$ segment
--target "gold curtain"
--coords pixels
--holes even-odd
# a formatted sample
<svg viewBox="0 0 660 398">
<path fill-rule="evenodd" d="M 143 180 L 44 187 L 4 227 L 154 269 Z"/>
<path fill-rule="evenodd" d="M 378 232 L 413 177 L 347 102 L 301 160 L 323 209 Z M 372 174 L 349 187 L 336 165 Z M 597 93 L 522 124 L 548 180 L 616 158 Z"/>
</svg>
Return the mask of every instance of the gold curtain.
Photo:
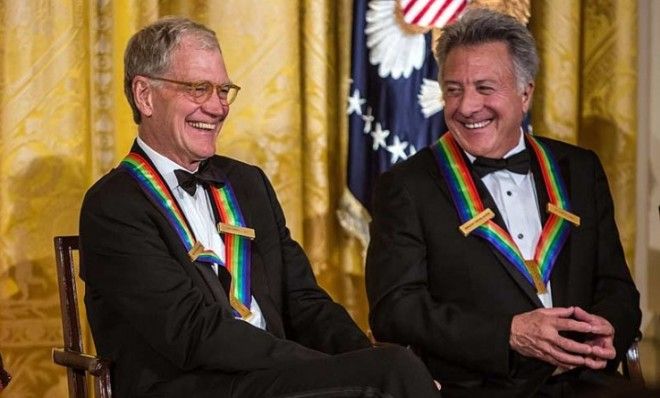
<svg viewBox="0 0 660 398">
<path fill-rule="evenodd" d="M 347 74 L 348 59 L 338 54 L 346 49 L 350 39 L 350 2 L 329 0 L 143 1 L 136 0 L 59 2 L 61 1 L 0 1 L 1 116 L 0 125 L 0 350 L 14 380 L 3 397 L 61 397 L 66 395 L 65 371 L 52 365 L 49 349 L 62 343 L 52 241 L 54 235 L 77 234 L 78 211 L 85 190 L 125 155 L 136 133 L 123 93 L 122 53 L 128 39 L 138 28 L 164 15 L 178 14 L 195 18 L 217 31 L 231 77 L 243 87 L 220 138 L 218 152 L 261 166 L 272 180 L 287 215 L 292 234 L 306 247 L 320 281 L 338 301 L 353 295 L 342 275 L 337 247 L 342 239 L 334 214 L 343 174 L 339 167 L 341 138 L 339 130 L 343 104 L 341 85 Z"/>
<path fill-rule="evenodd" d="M 532 122 L 535 133 L 573 143 L 592 149 L 597 152 L 604 166 L 614 198 L 616 219 L 629 266 L 633 268 L 634 262 L 636 200 L 635 194 L 637 122 L 637 2 L 625 0 L 588 0 L 576 1 L 532 0 L 530 27 L 539 45 L 541 64 L 532 109 Z"/>
<path fill-rule="evenodd" d="M 129 37 L 140 27 L 164 15 L 187 15 L 217 31 L 231 78 L 243 87 L 219 139 L 218 152 L 261 166 L 272 180 L 293 234 L 305 247 L 320 283 L 366 328 L 367 307 L 362 272 L 362 247 L 339 228 L 335 214 L 345 177 L 346 120 L 344 115 L 350 52 L 351 0 L 124 0 L 22 1 L 0 0 L 0 265 L 0 353 L 15 379 L 2 397 L 66 397 L 65 372 L 51 363 L 50 348 L 62 344 L 52 241 L 54 235 L 77 234 L 79 205 L 86 189 L 125 155 L 136 133 L 123 92 L 123 51 Z M 627 42 L 635 25 L 634 7 L 625 2 L 615 8 L 612 1 L 583 1 L 578 8 L 579 19 L 566 19 L 548 35 L 546 16 L 535 25 L 545 63 L 536 97 L 535 129 L 540 133 L 552 132 L 561 138 L 596 146 L 611 178 L 619 171 L 609 166 L 623 155 L 634 171 L 634 109 L 628 109 L 626 99 L 634 98 L 634 42 Z M 557 69 L 546 69 L 559 50 L 547 44 L 548 37 L 571 29 L 581 31 L 578 52 L 562 55 Z M 611 179 L 620 216 L 634 195 L 622 174 L 618 179 Z M 564 10 L 569 2 L 534 2 L 531 14 L 538 8 Z M 634 225 L 620 223 L 627 248 L 631 248 Z M 555 112 L 540 111 L 545 96 L 556 102 Z M 594 135 L 585 135 L 585 126 L 598 122 Z M 575 81 L 556 78 L 569 70 L 576 76 Z M 580 136 L 561 135 L 565 131 L 582 131 Z M 617 55 L 604 51 L 603 40 Z M 571 63 L 579 52 L 580 64 Z M 570 98 L 576 105 L 565 110 Z M 609 21 L 617 28 L 608 31 Z"/>
</svg>

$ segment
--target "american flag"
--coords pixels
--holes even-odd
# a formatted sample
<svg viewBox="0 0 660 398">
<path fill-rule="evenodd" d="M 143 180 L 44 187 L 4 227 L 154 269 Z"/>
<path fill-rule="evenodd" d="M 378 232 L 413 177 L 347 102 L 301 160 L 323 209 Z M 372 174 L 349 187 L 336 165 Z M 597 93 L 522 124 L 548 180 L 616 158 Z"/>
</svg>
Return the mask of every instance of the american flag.
<svg viewBox="0 0 660 398">
<path fill-rule="evenodd" d="M 400 3 L 404 21 L 409 24 L 427 27 L 435 27 L 440 28 L 456 19 L 467 6 L 467 0 L 401 0 Z"/>
<path fill-rule="evenodd" d="M 419 24 L 429 20 L 434 26 L 455 19 L 465 7 L 466 0 L 354 0 L 351 77 L 346 109 L 348 120 L 349 146 L 347 178 L 347 189 L 343 195 L 338 213 L 341 225 L 366 245 L 368 241 L 368 212 L 371 207 L 372 190 L 376 177 L 394 164 L 411 156 L 418 150 L 433 143 L 446 129 L 442 112 L 441 92 L 437 80 L 437 65 L 433 56 L 430 29 L 406 26 L 401 17 L 417 19 Z"/>
</svg>

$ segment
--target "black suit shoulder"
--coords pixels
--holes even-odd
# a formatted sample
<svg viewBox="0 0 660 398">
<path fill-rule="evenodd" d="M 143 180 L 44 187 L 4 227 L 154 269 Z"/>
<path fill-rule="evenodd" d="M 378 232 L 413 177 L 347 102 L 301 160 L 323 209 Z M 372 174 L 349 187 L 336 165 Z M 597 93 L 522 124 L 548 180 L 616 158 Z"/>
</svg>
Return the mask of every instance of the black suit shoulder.
<svg viewBox="0 0 660 398">
<path fill-rule="evenodd" d="M 248 176 L 254 178 L 260 177 L 264 172 L 258 166 L 241 161 L 230 157 L 219 155 L 215 155 L 207 160 L 219 168 L 229 177 L 232 175 Z"/>
<path fill-rule="evenodd" d="M 245 206 L 256 207 L 264 205 L 271 209 L 279 206 L 276 195 L 270 181 L 263 170 L 259 167 L 233 158 L 219 155 L 215 155 L 208 160 L 213 165 L 222 171 L 235 190 L 242 191 L 245 195 L 245 200 L 241 203 L 241 207 Z"/>
<path fill-rule="evenodd" d="M 114 229 L 118 226 L 126 226 L 131 222 L 133 231 L 143 230 L 150 230 L 153 226 L 155 217 L 160 217 L 155 207 L 146 205 L 146 198 L 138 184 L 128 172 L 120 168 L 115 168 L 96 182 L 87 192 L 84 197 L 81 210 L 80 225 L 81 246 L 86 247 L 92 247 L 98 251 L 112 251 L 110 247 L 116 247 L 117 240 L 129 239 L 128 235 L 119 236 Z M 101 235 L 115 235 L 115 242 L 106 239 L 97 239 Z M 129 245 L 127 249 L 135 245 Z"/>
<path fill-rule="evenodd" d="M 88 201 L 92 199 L 96 202 L 96 200 L 101 200 L 109 194 L 113 194 L 116 195 L 129 193 L 131 191 L 139 191 L 139 186 L 136 184 L 127 184 L 127 180 L 133 180 L 131 176 L 124 170 L 119 168 L 115 168 L 103 176 L 90 187 L 85 196 L 85 201 Z"/>
<path fill-rule="evenodd" d="M 405 160 L 396 164 L 379 176 L 376 186 L 385 184 L 388 185 L 396 181 L 396 185 L 401 185 L 406 189 L 422 188 L 428 186 L 429 180 L 441 178 L 437 170 L 436 161 L 434 156 L 429 146 L 421 149 L 412 156 Z M 374 195 L 374 201 L 376 201 L 376 195 Z"/>
<path fill-rule="evenodd" d="M 414 174 L 419 173 L 431 166 L 435 167 L 435 158 L 431 151 L 430 147 L 424 147 L 407 159 L 394 165 L 389 171 L 395 174 Z"/>
<path fill-rule="evenodd" d="M 593 165 L 594 162 L 600 162 L 596 153 L 592 150 L 558 140 L 541 136 L 533 136 L 539 141 L 547 146 L 555 157 L 557 161 L 561 161 L 567 159 L 571 161 L 584 166 L 589 164 Z"/>
</svg>

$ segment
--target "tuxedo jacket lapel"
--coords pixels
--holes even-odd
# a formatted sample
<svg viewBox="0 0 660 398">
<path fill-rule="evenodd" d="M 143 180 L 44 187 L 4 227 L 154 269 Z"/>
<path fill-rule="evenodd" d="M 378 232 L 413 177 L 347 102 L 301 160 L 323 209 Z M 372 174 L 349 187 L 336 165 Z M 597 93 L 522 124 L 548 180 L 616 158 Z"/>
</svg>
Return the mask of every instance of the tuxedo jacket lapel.
<svg viewBox="0 0 660 398">
<path fill-rule="evenodd" d="M 562 307 L 566 306 L 568 302 L 567 291 L 567 285 L 569 282 L 570 260 L 570 255 L 571 237 L 573 226 L 571 225 L 568 238 L 556 260 L 550 278 L 553 302 L 553 306 L 558 307 Z M 549 200 L 539 168 L 535 173 L 535 181 L 537 189 L 537 195 L 539 199 L 539 208 L 541 212 L 541 216 L 543 223 L 548 217 L 546 207 Z M 555 154 L 558 165 L 560 169 L 560 173 L 565 185 L 569 199 L 572 198 L 570 187 L 570 177 L 568 160 Z M 537 161 L 532 162 L 532 167 L 539 167 Z"/>
<path fill-rule="evenodd" d="M 528 298 L 538 307 L 542 307 L 542 303 L 538 297 L 534 288 L 520 272 L 496 249 L 488 242 L 481 238 L 476 238 L 481 240 L 497 258 L 499 263 L 510 276 Z M 493 199 L 485 186 L 478 176 L 472 171 L 472 177 L 476 185 L 485 207 L 490 208 L 495 214 L 494 221 L 506 231 L 506 227 L 502 217 Z M 452 199 L 446 182 L 436 167 L 429 170 L 433 179 L 438 187 L 442 192 L 448 202 L 455 206 Z M 465 157 L 466 164 L 470 165 L 469 160 Z"/>
<path fill-rule="evenodd" d="M 222 302 L 229 306 L 228 293 L 229 283 L 222 283 L 222 278 L 225 274 L 229 281 L 231 278 L 226 270 L 221 266 L 218 267 L 218 275 L 216 275 L 213 269 L 207 264 L 197 262 L 193 262 L 194 266 L 202 277 L 206 284 L 206 288 L 211 292 L 214 301 Z"/>
<path fill-rule="evenodd" d="M 218 278 L 209 265 L 191 261 L 183 243 L 177 235 L 174 229 L 169 225 L 169 230 L 172 236 L 176 236 L 177 245 L 173 248 L 182 262 L 186 266 L 190 264 L 200 276 L 204 283 L 199 286 L 206 298 L 208 302 L 212 302 L 217 301 L 224 302 L 229 306 L 228 297 L 223 291 Z M 134 142 L 130 151 L 138 154 L 146 160 L 156 172 L 158 172 L 151 160 L 135 141 Z M 162 206 L 155 202 L 154 199 L 143 191 L 143 193 L 148 202 L 155 207 L 162 216 L 167 220 L 168 216 Z M 165 183 L 165 189 L 170 191 L 173 198 L 174 194 Z M 199 279 L 193 278 L 197 283 L 200 284 Z M 188 223 L 187 219 L 184 218 L 184 222 Z M 192 230 L 189 224 L 188 229 Z M 186 271 L 191 272 L 187 268 Z M 175 203 L 176 207 L 179 204 Z"/>
<path fill-rule="evenodd" d="M 251 293 L 256 300 L 266 321 L 267 330 L 279 337 L 284 337 L 284 328 L 283 323 L 272 297 L 267 280 L 264 261 L 257 247 L 256 241 L 253 241 L 251 247 L 251 269 L 250 273 Z M 255 215 L 252 206 L 247 206 L 250 202 L 250 194 L 247 187 L 243 184 L 231 183 L 247 227 L 253 227 Z M 231 169 L 224 169 L 221 164 L 213 162 L 208 166 L 217 173 L 227 180 L 232 181 L 233 174 Z M 236 178 L 237 182 L 241 178 Z"/>
<path fill-rule="evenodd" d="M 277 337 L 284 338 L 285 334 L 283 322 L 271 295 L 266 278 L 265 267 L 262 257 L 258 250 L 253 246 L 251 282 L 252 282 L 252 293 L 258 303 L 266 322 L 266 326 L 267 330 Z"/>
<path fill-rule="evenodd" d="M 543 306 L 537 294 L 535 289 L 523 275 L 494 247 L 489 243 L 487 243 L 489 247 L 498 259 L 500 263 L 526 295 L 536 306 L 541 307 Z M 504 230 L 510 233 L 507 228 L 503 218 L 494 200 L 485 185 L 477 175 L 472 170 L 472 175 L 482 200 L 484 207 L 489 208 L 495 213 L 494 222 Z"/>
<path fill-rule="evenodd" d="M 533 150 L 529 149 L 530 155 L 530 169 L 532 173 L 534 180 L 535 189 L 541 224 L 543 226 L 548 219 L 547 206 L 549 199 L 539 164 L 535 154 Z"/>
<path fill-rule="evenodd" d="M 553 306 L 558 307 L 565 306 L 567 302 L 566 289 L 569 277 L 570 247 L 570 231 L 569 236 L 555 262 L 550 278 L 551 285 Z M 536 193 L 541 222 L 543 226 L 549 217 L 547 206 L 549 199 L 547 191 L 538 160 L 534 151 L 530 149 L 530 166 L 534 179 Z M 559 154 L 553 153 L 559 166 L 561 177 L 565 183 L 568 197 L 572 197 L 570 190 L 570 177 L 568 160 Z"/>
<path fill-rule="evenodd" d="M 254 241 L 252 245 L 251 284 L 251 293 L 256 299 L 266 321 L 267 329 L 276 336 L 284 337 L 284 328 L 283 323 L 273 299 L 268 285 L 266 272 L 262 257 L 258 251 Z M 184 245 L 176 238 L 179 243 L 175 249 L 179 253 L 179 257 L 184 264 L 191 264 L 203 281 L 196 280 L 208 302 L 219 302 L 231 309 L 228 296 L 230 290 L 231 276 L 225 267 L 219 266 L 217 275 L 209 265 L 190 261 Z M 232 169 L 227 167 L 218 157 L 213 157 L 208 160 L 208 172 L 215 176 L 219 180 L 231 182 L 234 176 L 232 186 L 243 215 L 247 227 L 253 226 L 253 208 L 249 206 L 250 200 L 248 188 L 244 184 L 240 184 L 241 177 L 233 175 Z M 155 168 L 149 158 L 135 141 L 131 150 L 141 155 Z M 150 196 L 145 194 L 148 201 L 167 219 L 167 216 L 161 206 L 153 202 Z M 213 209 L 216 223 L 220 221 L 217 209 Z M 170 227 L 172 236 L 176 235 L 175 231 Z"/>
<path fill-rule="evenodd" d="M 220 302 L 226 304 L 227 307 L 231 308 L 228 298 L 228 295 L 231 277 L 228 272 L 224 267 L 218 267 L 218 273 L 217 275 L 209 265 L 190 260 L 183 244 L 177 236 L 178 245 L 174 250 L 178 250 L 179 256 L 182 260 L 184 264 L 192 264 L 196 271 L 204 282 L 199 287 L 209 302 Z M 141 156 L 156 170 L 150 159 L 135 141 L 130 151 L 137 153 Z M 168 218 L 163 209 L 159 204 L 155 203 L 151 197 L 145 193 L 147 199 L 163 216 L 166 220 Z M 173 235 L 176 235 L 175 231 L 170 226 L 170 230 Z M 166 189 L 170 188 L 165 183 Z M 170 194 L 175 195 L 170 190 Z M 187 219 L 183 220 L 188 223 Z M 191 230 L 190 225 L 187 226 Z M 216 170 L 221 173 L 221 170 Z M 198 279 L 193 279 L 198 282 Z"/>
</svg>

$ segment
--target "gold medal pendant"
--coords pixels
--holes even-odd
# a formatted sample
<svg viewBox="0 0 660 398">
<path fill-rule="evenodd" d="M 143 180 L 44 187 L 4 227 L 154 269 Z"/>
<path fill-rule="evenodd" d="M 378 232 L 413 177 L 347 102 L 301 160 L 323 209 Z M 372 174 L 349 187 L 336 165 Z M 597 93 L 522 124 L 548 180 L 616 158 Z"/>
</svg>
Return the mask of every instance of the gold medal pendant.
<svg viewBox="0 0 660 398">
<path fill-rule="evenodd" d="M 235 297 L 231 294 L 229 296 L 230 300 L 230 304 L 234 310 L 236 310 L 240 315 L 243 319 L 246 319 L 252 315 L 251 311 L 242 303 Z"/>
<path fill-rule="evenodd" d="M 531 275 L 536 289 L 538 294 L 542 294 L 547 293 L 547 289 L 545 284 L 542 279 L 537 262 L 534 260 L 524 260 L 527 269 Z"/>
<path fill-rule="evenodd" d="M 201 244 L 198 240 L 189 251 L 188 253 L 191 260 L 195 261 L 204 250 L 204 248 L 202 244 Z"/>
</svg>

